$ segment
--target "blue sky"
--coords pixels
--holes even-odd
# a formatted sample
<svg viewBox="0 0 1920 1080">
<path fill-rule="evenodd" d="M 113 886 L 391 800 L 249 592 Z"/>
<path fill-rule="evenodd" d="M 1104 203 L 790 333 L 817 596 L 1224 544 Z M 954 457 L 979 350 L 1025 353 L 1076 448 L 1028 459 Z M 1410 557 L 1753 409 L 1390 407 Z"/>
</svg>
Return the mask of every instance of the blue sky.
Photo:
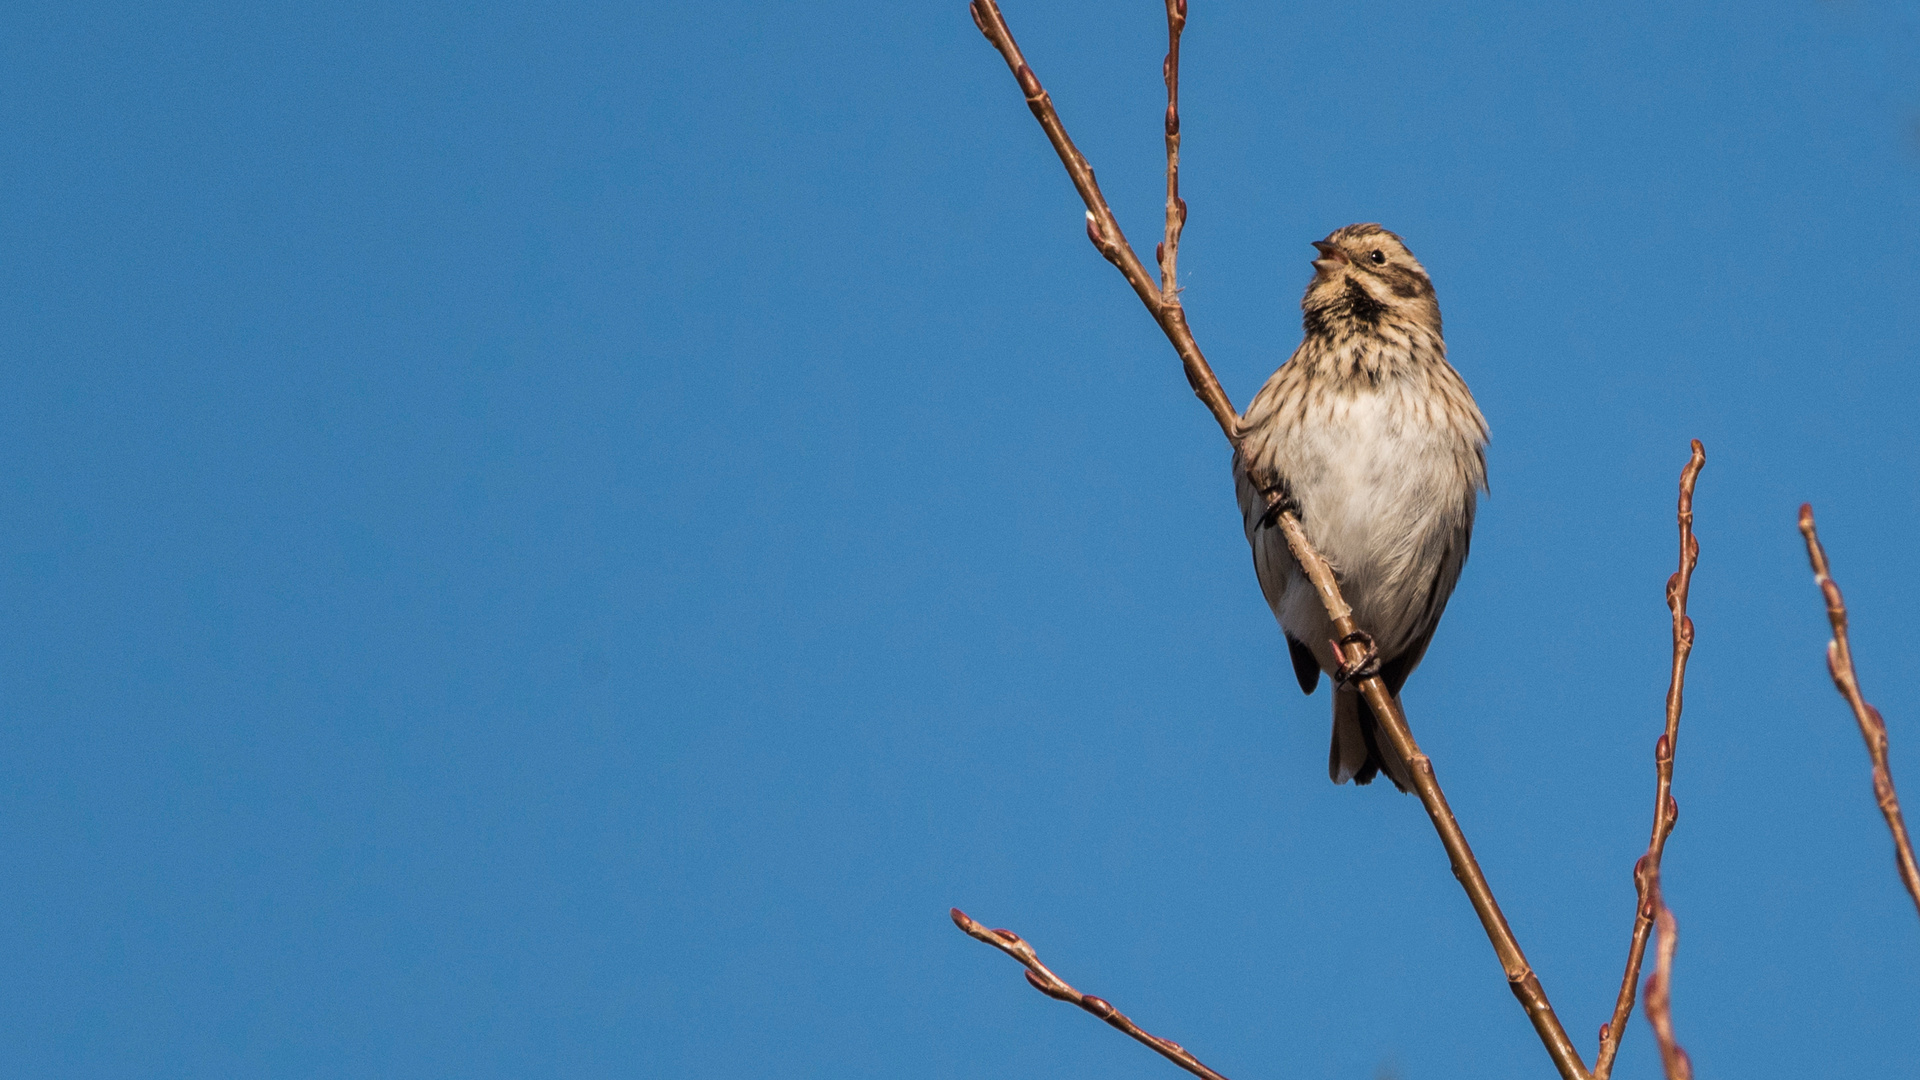
<svg viewBox="0 0 1920 1080">
<path fill-rule="evenodd" d="M 1000 62 L 955 0 L 937 4 L 12 6 L 0 13 L 0 477 L 0 704 L 0 1070 L 11 1076 L 1177 1076 L 1149 1052 L 1025 987 L 1014 964 L 952 929 L 949 905 L 1028 935 L 1060 972 L 1236 1078 L 1541 1076 L 1548 1068 L 1414 799 L 1326 782 L 1327 699 L 1299 696 L 1240 536 L 1223 443 L 1151 320 L 1085 240 L 1079 204 Z M 1702 1076 L 1897 1075 L 1914 1060 L 1920 924 L 1895 879 L 1860 740 L 1821 666 L 1826 629 L 1793 521 L 1811 499 L 1850 600 L 1863 685 L 1887 717 L 1910 808 L 1920 807 L 1919 479 L 1920 14 L 1895 3 L 1316 6 L 1193 2 L 1184 65 L 1187 309 L 1228 392 L 1241 404 L 1294 346 L 1312 241 L 1353 220 L 1388 223 L 1434 273 L 1453 355 L 1492 424 L 1491 479 L 1469 566 L 1406 706 L 1519 936 L 1585 1055 L 1617 987 L 1649 819 L 1666 662 L 1675 483 L 1691 437 L 1704 440 L 1693 662 L 1666 882 L 1682 927 L 1674 1011 Z M 1161 9 L 1081 0 L 1008 0 L 1005 12 L 1136 243 L 1150 249 L 1160 210 Z M 1619 1075 L 1658 1075 L 1645 1024 L 1635 1018 Z"/>
</svg>

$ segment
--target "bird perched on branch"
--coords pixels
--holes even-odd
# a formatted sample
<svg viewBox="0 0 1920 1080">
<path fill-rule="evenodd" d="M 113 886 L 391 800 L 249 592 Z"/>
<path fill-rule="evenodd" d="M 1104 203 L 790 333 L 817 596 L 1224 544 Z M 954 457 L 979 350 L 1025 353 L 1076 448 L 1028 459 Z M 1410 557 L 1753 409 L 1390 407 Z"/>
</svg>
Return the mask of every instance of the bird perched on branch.
<svg viewBox="0 0 1920 1080">
<path fill-rule="evenodd" d="M 1303 298 L 1304 341 L 1270 378 L 1242 415 L 1234 467 L 1237 495 L 1261 588 L 1286 638 L 1299 685 L 1311 695 L 1323 670 L 1335 678 L 1329 771 L 1334 782 L 1368 784 L 1382 769 L 1402 792 L 1413 784 L 1407 765 L 1393 747 L 1333 650 L 1334 631 L 1318 594 L 1299 568 L 1274 520 L 1266 492 L 1275 490 L 1336 573 L 1343 596 L 1377 651 L 1378 672 L 1394 697 L 1423 657 L 1467 557 L 1478 492 L 1486 489 L 1486 424 L 1463 380 L 1446 360 L 1440 312 L 1429 276 L 1398 236 L 1377 224 L 1355 224 L 1316 242 L 1315 275 Z"/>
</svg>

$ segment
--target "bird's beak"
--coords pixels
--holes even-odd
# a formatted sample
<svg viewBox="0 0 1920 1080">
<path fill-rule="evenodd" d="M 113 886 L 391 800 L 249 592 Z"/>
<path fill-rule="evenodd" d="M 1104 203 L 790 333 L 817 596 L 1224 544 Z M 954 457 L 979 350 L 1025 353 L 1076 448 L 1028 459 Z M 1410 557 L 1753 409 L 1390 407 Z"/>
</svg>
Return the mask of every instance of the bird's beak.
<svg viewBox="0 0 1920 1080">
<path fill-rule="evenodd" d="M 1321 273 L 1331 273 L 1338 268 L 1350 264 L 1350 258 L 1337 246 L 1325 240 L 1312 242 L 1312 246 L 1320 253 L 1321 258 L 1313 260 L 1313 266 Z"/>
</svg>

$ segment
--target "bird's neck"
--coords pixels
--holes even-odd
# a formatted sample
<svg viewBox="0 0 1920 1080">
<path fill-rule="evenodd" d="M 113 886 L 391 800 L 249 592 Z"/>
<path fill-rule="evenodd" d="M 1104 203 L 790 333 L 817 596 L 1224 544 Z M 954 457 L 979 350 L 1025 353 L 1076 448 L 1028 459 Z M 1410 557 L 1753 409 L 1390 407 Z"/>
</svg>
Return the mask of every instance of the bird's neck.
<svg viewBox="0 0 1920 1080">
<path fill-rule="evenodd" d="M 1416 320 L 1388 316 L 1368 324 L 1349 319 L 1329 319 L 1316 326 L 1309 320 L 1308 333 L 1297 356 L 1306 369 L 1303 373 L 1318 381 L 1379 385 L 1384 382 L 1419 377 L 1445 361 L 1445 345 L 1438 332 Z"/>
</svg>

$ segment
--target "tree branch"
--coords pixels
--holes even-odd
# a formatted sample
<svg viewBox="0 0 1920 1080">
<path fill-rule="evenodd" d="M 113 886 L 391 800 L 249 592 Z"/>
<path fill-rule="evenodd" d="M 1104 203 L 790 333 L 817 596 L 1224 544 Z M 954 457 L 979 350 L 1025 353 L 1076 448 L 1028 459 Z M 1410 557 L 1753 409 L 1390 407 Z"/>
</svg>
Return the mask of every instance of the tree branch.
<svg viewBox="0 0 1920 1080">
<path fill-rule="evenodd" d="M 1666 1080 L 1692 1080 L 1691 1060 L 1675 1039 L 1670 1009 L 1670 982 L 1674 955 L 1677 947 L 1677 922 L 1672 912 L 1664 903 L 1659 884 L 1659 872 L 1656 866 L 1651 875 L 1651 903 L 1657 910 L 1658 943 L 1656 949 L 1656 971 L 1647 979 L 1644 997 L 1644 1007 L 1647 1018 L 1654 1031 L 1661 1057 Z"/>
<path fill-rule="evenodd" d="M 1455 877 L 1460 881 L 1496 953 L 1511 990 L 1523 1008 L 1564 1080 L 1588 1080 L 1589 1074 L 1556 1015 L 1537 976 L 1526 959 L 1444 796 L 1430 759 L 1418 747 L 1398 703 L 1377 675 L 1359 682 L 1359 688 L 1394 747 L 1409 766 L 1414 787 L 1448 855 Z M 1290 514 L 1282 513 L 1279 520 L 1291 550 L 1321 594 L 1336 633 L 1343 639 L 1360 630 L 1339 593 L 1332 571 L 1310 546 L 1298 521 Z M 1356 662 L 1362 656 L 1362 646 L 1354 645 Z"/>
<path fill-rule="evenodd" d="M 1061 160 L 1086 207 L 1088 236 L 1102 255 L 1122 273 L 1179 354 L 1190 385 L 1231 442 L 1235 437 L 1239 417 L 1192 337 L 1176 294 L 1165 298 L 1125 238 L 1114 215 L 1100 191 L 1093 170 L 1069 138 L 1048 95 L 1024 59 L 995 0 L 972 0 L 969 7 L 976 25 L 1002 55 L 1019 84 L 1029 106 Z M 1171 98 L 1176 97 L 1177 65 L 1167 66 Z M 1180 2 L 1180 21 L 1184 25 L 1184 4 Z M 1170 136 L 1170 147 L 1177 147 L 1177 136 Z M 1178 31 L 1170 30 L 1170 39 L 1177 41 Z"/>
<path fill-rule="evenodd" d="M 1181 357 L 1188 381 L 1237 451 L 1239 443 L 1238 415 L 1194 340 L 1174 288 L 1171 258 L 1178 246 L 1163 241 L 1163 288 L 1157 289 L 1125 239 L 1094 178 L 1093 170 L 1070 140 L 1050 98 L 1022 55 L 995 0 L 971 0 L 969 7 L 976 25 L 1003 57 L 1086 206 L 1089 237 L 1105 258 L 1120 270 Z M 1587 1072 L 1513 934 L 1445 798 L 1429 759 L 1420 751 L 1396 702 L 1378 675 L 1361 680 L 1358 686 L 1398 751 L 1411 768 L 1416 791 L 1443 844 L 1451 864 L 1487 934 L 1508 981 L 1564 1080 L 1589 1080 Z M 1295 515 L 1282 508 L 1282 493 L 1271 489 L 1263 494 L 1295 557 L 1320 594 L 1337 633 L 1344 638 L 1359 632 L 1330 567 L 1311 547 Z M 1174 51 L 1185 16 L 1183 0 L 1169 0 L 1170 52 L 1164 71 L 1169 90 L 1169 237 L 1177 241 L 1176 218 L 1185 219 L 1177 194 L 1177 60 Z"/>
<path fill-rule="evenodd" d="M 1898 873 L 1916 906 L 1920 910 L 1920 868 L 1916 867 L 1914 849 L 1902 816 L 1888 760 L 1889 743 L 1884 718 L 1861 696 L 1850 648 L 1847 613 L 1841 590 L 1829 575 L 1829 566 L 1824 549 L 1818 540 L 1811 505 L 1801 506 L 1798 525 L 1805 539 L 1815 578 L 1824 598 L 1833 633 L 1827 649 L 1828 668 L 1834 684 L 1852 710 L 1865 741 L 1872 763 L 1873 787 L 1877 803 L 1893 835 Z"/>
<path fill-rule="evenodd" d="M 1166 0 L 1169 47 L 1163 66 L 1163 77 L 1167 88 L 1168 100 L 1165 123 L 1167 194 L 1163 242 L 1155 250 L 1161 274 L 1161 297 L 1164 304 L 1179 305 L 1176 269 L 1178 245 L 1187 215 L 1186 205 L 1179 195 L 1178 176 L 1180 137 L 1180 123 L 1178 109 L 1179 45 L 1186 19 L 1187 0 Z"/>
<path fill-rule="evenodd" d="M 1027 970 L 1028 982 L 1047 996 L 1076 1005 L 1151 1048 L 1190 1073 L 1208 1080 L 1227 1080 L 1223 1076 L 1206 1066 L 1177 1043 L 1147 1033 L 1105 1000 L 1095 996 L 1083 994 L 1061 979 L 1039 960 L 1033 948 L 1017 934 L 1007 929 L 989 929 L 953 907 L 949 915 L 957 926 L 972 937 L 991 945 L 1020 962 Z"/>
<path fill-rule="evenodd" d="M 1699 545 L 1692 531 L 1694 487 L 1705 460 L 1702 444 L 1696 439 L 1691 444 L 1691 458 L 1681 474 L 1677 517 L 1679 528 L 1679 569 L 1668 580 L 1666 595 L 1672 618 L 1672 665 L 1666 703 L 1666 729 L 1656 744 L 1656 798 L 1652 833 L 1647 851 L 1633 866 L 1637 897 L 1636 915 L 1625 972 L 1611 1021 L 1600 1029 L 1600 1047 L 1592 1074 L 1595 1080 L 1608 1080 L 1631 1012 L 1647 942 L 1654 929 L 1659 902 L 1658 881 L 1665 844 L 1677 821 L 1678 807 L 1671 794 L 1674 760 L 1683 702 L 1684 679 L 1695 632 L 1686 610 L 1692 573 L 1698 561 Z"/>
</svg>

